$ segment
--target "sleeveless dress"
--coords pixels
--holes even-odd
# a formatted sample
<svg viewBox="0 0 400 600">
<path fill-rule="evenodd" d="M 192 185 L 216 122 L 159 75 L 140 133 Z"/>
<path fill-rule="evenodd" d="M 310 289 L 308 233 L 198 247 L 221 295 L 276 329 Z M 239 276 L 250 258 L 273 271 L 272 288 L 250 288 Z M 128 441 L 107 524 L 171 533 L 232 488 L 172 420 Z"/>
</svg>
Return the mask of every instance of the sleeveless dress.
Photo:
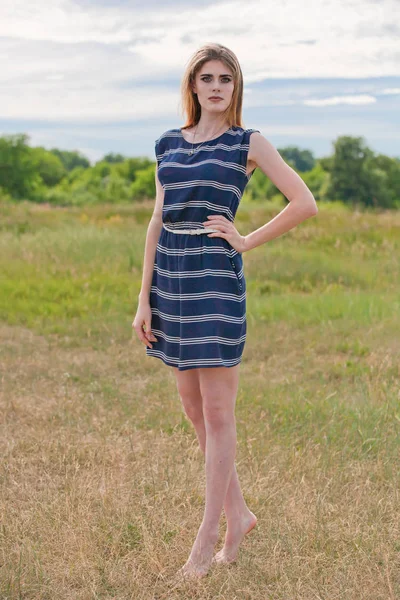
<svg viewBox="0 0 400 600">
<path fill-rule="evenodd" d="M 145 346 L 147 355 L 159 358 L 167 365 L 176 367 L 181 371 L 194 368 L 233 366 L 241 362 L 246 336 L 246 284 L 243 268 L 242 254 L 236 251 L 227 240 L 204 233 L 195 235 L 170 232 L 162 227 L 157 245 L 149 300 L 152 314 L 151 329 L 158 341 L 152 341 L 152 348 Z M 163 133 L 154 143 L 159 179 L 164 191 L 163 222 L 170 229 L 186 229 L 210 227 L 202 225 L 209 215 L 222 215 L 233 222 L 244 190 L 254 171 L 247 177 L 246 168 L 251 133 L 258 130 L 232 126 L 217 138 L 204 142 L 194 143 L 200 149 L 191 155 L 192 143 L 185 140 L 180 129 L 171 129 Z"/>
</svg>

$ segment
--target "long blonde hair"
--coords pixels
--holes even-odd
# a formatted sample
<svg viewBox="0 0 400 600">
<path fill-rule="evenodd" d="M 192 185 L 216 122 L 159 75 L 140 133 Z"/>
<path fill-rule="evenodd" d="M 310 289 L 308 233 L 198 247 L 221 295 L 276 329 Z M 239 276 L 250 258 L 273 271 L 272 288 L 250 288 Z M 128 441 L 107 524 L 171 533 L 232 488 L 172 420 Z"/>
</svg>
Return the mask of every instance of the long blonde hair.
<svg viewBox="0 0 400 600">
<path fill-rule="evenodd" d="M 231 101 L 224 114 L 229 127 L 236 126 L 243 127 L 242 116 L 243 90 L 243 77 L 240 65 L 236 56 L 229 48 L 217 43 L 208 43 L 199 48 L 192 56 L 188 63 L 181 82 L 181 90 L 182 114 L 186 116 L 186 123 L 181 127 L 184 129 L 195 126 L 199 122 L 201 114 L 201 107 L 196 94 L 192 91 L 191 84 L 194 83 L 196 75 L 203 65 L 205 63 L 211 60 L 220 60 L 232 71 L 234 83 L 234 88 Z"/>
</svg>

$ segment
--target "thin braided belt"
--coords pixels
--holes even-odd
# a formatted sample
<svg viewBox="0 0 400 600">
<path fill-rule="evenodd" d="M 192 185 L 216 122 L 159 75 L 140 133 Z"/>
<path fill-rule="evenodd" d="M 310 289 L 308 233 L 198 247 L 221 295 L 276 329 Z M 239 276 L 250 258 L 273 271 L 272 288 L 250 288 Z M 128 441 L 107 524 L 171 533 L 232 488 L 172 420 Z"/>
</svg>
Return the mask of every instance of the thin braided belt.
<svg viewBox="0 0 400 600">
<path fill-rule="evenodd" d="M 164 229 L 173 233 L 182 234 L 196 235 L 204 233 L 207 233 L 218 232 L 218 230 L 206 227 L 202 228 L 180 229 L 172 229 L 168 227 L 163 223 L 163 225 Z"/>
</svg>

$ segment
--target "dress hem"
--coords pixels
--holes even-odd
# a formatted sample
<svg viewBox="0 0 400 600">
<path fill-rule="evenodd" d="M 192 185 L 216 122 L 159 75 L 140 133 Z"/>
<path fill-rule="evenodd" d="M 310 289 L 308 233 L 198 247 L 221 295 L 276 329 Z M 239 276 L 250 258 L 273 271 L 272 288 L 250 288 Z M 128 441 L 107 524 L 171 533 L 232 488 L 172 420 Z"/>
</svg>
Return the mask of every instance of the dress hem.
<svg viewBox="0 0 400 600">
<path fill-rule="evenodd" d="M 146 356 L 150 356 L 158 359 L 168 366 L 175 367 L 180 371 L 192 369 L 197 368 L 215 368 L 222 367 L 229 368 L 237 365 L 242 362 L 242 356 L 233 364 L 227 365 L 222 363 L 213 365 L 204 365 L 200 364 L 198 365 L 180 366 L 167 361 L 161 357 L 150 353 L 146 351 Z"/>
</svg>

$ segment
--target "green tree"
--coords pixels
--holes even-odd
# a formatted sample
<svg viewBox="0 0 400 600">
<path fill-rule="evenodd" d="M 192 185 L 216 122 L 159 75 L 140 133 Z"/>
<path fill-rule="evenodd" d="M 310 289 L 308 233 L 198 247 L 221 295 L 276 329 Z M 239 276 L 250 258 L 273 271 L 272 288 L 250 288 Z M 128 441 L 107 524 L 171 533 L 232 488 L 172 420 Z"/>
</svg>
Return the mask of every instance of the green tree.
<svg viewBox="0 0 400 600">
<path fill-rule="evenodd" d="M 400 208 L 400 159 L 389 157 L 380 153 L 379 155 L 375 156 L 372 162 L 375 169 L 378 169 L 384 179 L 386 188 L 388 192 L 390 205 L 391 206 Z"/>
<path fill-rule="evenodd" d="M 154 162 L 149 159 L 145 158 L 128 158 L 121 163 L 115 164 L 115 171 L 119 176 L 127 179 L 132 182 L 134 182 L 136 178 L 136 174 L 141 170 L 146 169 L 150 167 L 154 169 Z"/>
<path fill-rule="evenodd" d="M 49 151 L 59 158 L 67 171 L 70 171 L 77 167 L 82 167 L 86 168 L 90 167 L 90 163 L 88 159 L 82 154 L 78 151 L 71 151 L 61 150 L 54 148 Z"/>
<path fill-rule="evenodd" d="M 106 161 L 102 160 L 103 161 L 99 161 L 92 167 L 87 171 L 90 176 L 94 176 L 96 178 L 100 177 L 101 178 L 105 177 L 111 174 L 112 170 L 112 165 Z"/>
<path fill-rule="evenodd" d="M 122 154 L 109 153 L 103 157 L 102 161 L 108 162 L 113 164 L 118 163 L 124 162 L 125 158 Z"/>
<path fill-rule="evenodd" d="M 43 181 L 32 158 L 32 150 L 28 145 L 29 137 L 25 134 L 17 134 L 13 135 L 0 137 L 0 187 L 11 195 L 14 199 L 35 199 L 38 193 L 43 186 Z"/>
<path fill-rule="evenodd" d="M 394 200 L 389 188 L 387 174 L 376 162 L 376 158 L 372 150 L 368 148 L 363 137 L 340 136 L 334 143 L 334 153 L 332 157 L 320 161 L 322 165 L 330 174 L 330 184 L 327 195 L 332 199 L 337 199 L 350 204 L 362 204 L 366 206 L 377 206 L 388 207 L 392 205 Z"/>
<path fill-rule="evenodd" d="M 137 172 L 135 181 L 131 185 L 131 194 L 134 199 L 154 198 L 156 194 L 154 165 L 148 167 Z"/>
<path fill-rule="evenodd" d="M 41 147 L 36 147 L 31 149 L 32 161 L 36 170 L 39 174 L 45 185 L 51 187 L 60 182 L 67 173 L 66 169 L 59 157 L 58 157 L 53 153 Z"/>
<path fill-rule="evenodd" d="M 327 194 L 330 186 L 330 174 L 324 170 L 320 161 L 317 161 L 313 169 L 307 172 L 301 174 L 303 180 L 306 184 L 313 194 L 316 200 L 330 200 Z"/>
<path fill-rule="evenodd" d="M 311 170 L 315 165 L 315 159 L 313 153 L 309 150 L 305 149 L 301 149 L 296 146 L 289 146 L 284 148 L 278 150 L 278 151 L 284 159 L 285 161 L 290 163 L 296 171 L 302 172 L 306 172 Z"/>
<path fill-rule="evenodd" d="M 114 203 L 127 202 L 132 200 L 132 196 L 131 187 L 128 180 L 120 177 L 115 173 L 113 173 L 102 180 L 102 184 L 101 197 L 105 202 Z"/>
</svg>

